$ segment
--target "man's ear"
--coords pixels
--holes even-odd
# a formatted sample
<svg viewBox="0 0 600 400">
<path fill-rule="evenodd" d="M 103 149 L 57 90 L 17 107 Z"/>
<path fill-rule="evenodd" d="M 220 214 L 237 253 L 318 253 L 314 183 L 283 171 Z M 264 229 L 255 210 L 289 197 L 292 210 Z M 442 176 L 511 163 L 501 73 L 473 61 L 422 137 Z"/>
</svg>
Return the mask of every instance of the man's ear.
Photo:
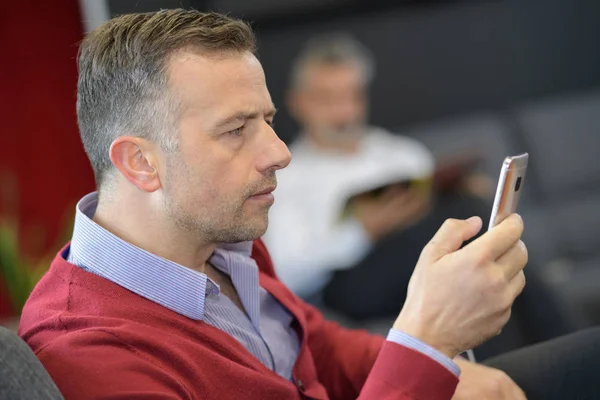
<svg viewBox="0 0 600 400">
<path fill-rule="evenodd" d="M 161 188 L 161 184 L 157 166 L 158 156 L 156 153 L 159 147 L 145 139 L 137 137 L 121 136 L 113 141 L 110 148 L 110 158 L 113 164 L 126 179 L 141 190 L 147 192 L 153 192 Z"/>
</svg>

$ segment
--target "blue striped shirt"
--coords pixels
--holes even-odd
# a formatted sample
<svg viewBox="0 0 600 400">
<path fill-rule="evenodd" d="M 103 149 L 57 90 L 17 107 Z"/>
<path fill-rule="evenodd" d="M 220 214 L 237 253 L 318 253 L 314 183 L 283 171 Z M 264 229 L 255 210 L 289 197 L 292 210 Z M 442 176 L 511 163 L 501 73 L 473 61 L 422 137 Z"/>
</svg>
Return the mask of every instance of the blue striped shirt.
<svg viewBox="0 0 600 400">
<path fill-rule="evenodd" d="M 99 275 L 141 296 L 189 318 L 203 321 L 231 335 L 268 368 L 287 379 L 292 379 L 292 370 L 299 351 L 299 339 L 293 327 L 293 316 L 278 301 L 259 285 L 258 267 L 255 261 L 250 257 L 252 242 L 220 245 L 209 258 L 211 265 L 230 277 L 246 313 L 241 310 L 226 296 L 221 293 L 218 285 L 204 274 L 157 256 L 123 240 L 92 221 L 97 205 L 97 193 L 91 193 L 81 199 L 77 206 L 74 230 L 69 253 L 68 261 L 92 273 Z M 410 336 L 392 329 L 387 339 L 425 354 L 442 364 L 456 375 L 460 373 L 459 367 L 443 354 Z"/>
</svg>

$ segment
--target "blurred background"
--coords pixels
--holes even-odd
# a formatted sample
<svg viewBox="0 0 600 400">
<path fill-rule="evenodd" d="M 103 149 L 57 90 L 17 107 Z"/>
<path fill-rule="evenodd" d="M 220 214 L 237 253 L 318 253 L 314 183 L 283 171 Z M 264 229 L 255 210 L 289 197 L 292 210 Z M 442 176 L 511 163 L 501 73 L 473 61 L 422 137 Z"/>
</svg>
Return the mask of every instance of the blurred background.
<svg viewBox="0 0 600 400">
<path fill-rule="evenodd" d="M 7 322 L 17 315 L 32 286 L 47 267 L 51 258 L 69 238 L 76 200 L 94 189 L 93 176 L 79 139 L 75 117 L 76 65 L 77 44 L 86 32 L 114 15 L 180 7 L 219 11 L 251 21 L 259 39 L 259 54 L 274 102 L 279 108 L 276 131 L 286 143 L 292 143 L 300 128 L 285 107 L 291 64 L 305 42 L 315 35 L 334 31 L 349 33 L 370 50 L 376 61 L 376 74 L 369 88 L 369 121 L 392 132 L 413 138 L 426 145 L 437 160 L 475 150 L 481 158 L 478 167 L 495 181 L 504 156 L 526 151 L 532 155 L 520 211 L 526 222 L 526 239 L 536 271 L 575 322 L 574 329 L 600 323 L 600 62 L 600 3 L 596 0 L 488 0 L 473 1 L 301 0 L 212 0 L 208 1 L 130 0 L 63 0 L 54 2 L 5 0 L 0 19 L 0 117 L 2 121 L 0 155 L 0 320 Z"/>
</svg>

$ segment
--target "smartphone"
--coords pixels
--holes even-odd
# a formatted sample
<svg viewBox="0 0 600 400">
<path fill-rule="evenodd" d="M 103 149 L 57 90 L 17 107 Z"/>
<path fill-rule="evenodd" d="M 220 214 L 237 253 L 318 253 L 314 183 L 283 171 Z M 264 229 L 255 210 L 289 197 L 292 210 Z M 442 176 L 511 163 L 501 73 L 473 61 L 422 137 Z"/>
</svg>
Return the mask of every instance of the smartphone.
<svg viewBox="0 0 600 400">
<path fill-rule="evenodd" d="M 506 157 L 503 163 L 501 170 L 490 219 L 489 223 L 488 230 L 492 228 L 510 215 L 516 212 L 524 183 L 529 157 L 528 152 L 514 156 Z"/>
<path fill-rule="evenodd" d="M 524 183 L 529 157 L 528 152 L 514 156 L 506 157 L 504 161 L 501 169 L 489 224 L 488 229 L 489 230 L 516 211 Z M 473 350 L 471 349 L 466 351 L 468 360 L 475 363 L 476 359 Z"/>
</svg>

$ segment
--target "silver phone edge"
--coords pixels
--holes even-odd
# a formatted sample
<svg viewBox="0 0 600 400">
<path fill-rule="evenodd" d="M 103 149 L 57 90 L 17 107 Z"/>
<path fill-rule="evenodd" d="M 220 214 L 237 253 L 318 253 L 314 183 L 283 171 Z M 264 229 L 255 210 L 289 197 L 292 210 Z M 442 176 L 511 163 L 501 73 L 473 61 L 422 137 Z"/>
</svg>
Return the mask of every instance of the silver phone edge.
<svg viewBox="0 0 600 400">
<path fill-rule="evenodd" d="M 527 169 L 529 157 L 529 153 L 522 153 L 520 154 L 506 157 L 503 162 L 498 180 L 498 184 L 496 190 L 490 218 L 488 226 L 488 231 L 492 229 L 496 224 L 495 222 L 500 205 L 503 191 L 509 171 L 516 170 L 521 171 Z"/>
</svg>

